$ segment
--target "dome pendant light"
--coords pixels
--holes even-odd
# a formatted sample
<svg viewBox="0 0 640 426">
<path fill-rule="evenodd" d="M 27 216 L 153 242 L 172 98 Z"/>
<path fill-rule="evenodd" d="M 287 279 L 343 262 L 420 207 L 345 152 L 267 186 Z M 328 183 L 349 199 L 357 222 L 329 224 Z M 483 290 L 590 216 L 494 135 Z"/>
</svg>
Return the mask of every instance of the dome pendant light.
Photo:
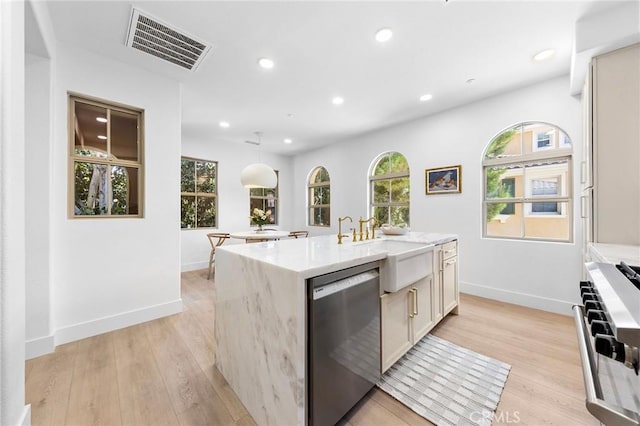
<svg viewBox="0 0 640 426">
<path fill-rule="evenodd" d="M 244 187 L 249 188 L 275 188 L 277 184 L 277 176 L 274 170 L 269 166 L 260 162 L 260 152 L 259 147 L 261 143 L 261 138 L 262 132 L 255 132 L 258 138 L 258 142 L 250 141 L 245 142 L 258 146 L 258 163 L 251 164 L 244 168 L 241 173 L 241 182 Z"/>
</svg>

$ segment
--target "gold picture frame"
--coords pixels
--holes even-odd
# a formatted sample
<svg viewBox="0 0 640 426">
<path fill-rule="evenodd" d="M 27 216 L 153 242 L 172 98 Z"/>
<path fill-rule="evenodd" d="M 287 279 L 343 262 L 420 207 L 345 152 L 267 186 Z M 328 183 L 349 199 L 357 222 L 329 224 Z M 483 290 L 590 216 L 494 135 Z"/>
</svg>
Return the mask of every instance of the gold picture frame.
<svg viewBox="0 0 640 426">
<path fill-rule="evenodd" d="M 461 193 L 462 186 L 461 165 L 425 169 L 425 185 L 426 195 Z"/>
</svg>

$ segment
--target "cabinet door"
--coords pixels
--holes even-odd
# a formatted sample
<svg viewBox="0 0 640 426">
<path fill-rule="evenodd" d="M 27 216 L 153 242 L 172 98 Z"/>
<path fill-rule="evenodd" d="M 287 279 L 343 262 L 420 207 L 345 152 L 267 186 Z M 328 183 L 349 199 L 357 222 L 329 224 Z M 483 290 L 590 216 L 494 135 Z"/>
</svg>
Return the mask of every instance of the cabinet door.
<svg viewBox="0 0 640 426">
<path fill-rule="evenodd" d="M 455 308 L 458 304 L 458 297 L 457 256 L 443 261 L 442 286 L 443 315 L 445 315 Z"/>
<path fill-rule="evenodd" d="M 393 293 L 387 293 L 381 296 L 381 360 L 383 373 L 411 348 L 412 344 L 411 321 L 413 303 L 411 287 Z"/>
<path fill-rule="evenodd" d="M 443 317 L 441 283 L 442 277 L 442 267 L 443 263 L 442 260 L 443 252 L 442 245 L 438 245 L 434 251 L 433 266 L 433 281 L 432 304 L 432 315 L 435 323 L 439 322 Z"/>
<path fill-rule="evenodd" d="M 433 276 L 431 275 L 420 280 L 413 285 L 411 290 L 412 294 L 411 301 L 413 305 L 412 309 L 413 319 L 412 317 L 413 344 L 417 343 L 418 341 L 432 329 L 435 324 L 432 307 Z"/>
</svg>

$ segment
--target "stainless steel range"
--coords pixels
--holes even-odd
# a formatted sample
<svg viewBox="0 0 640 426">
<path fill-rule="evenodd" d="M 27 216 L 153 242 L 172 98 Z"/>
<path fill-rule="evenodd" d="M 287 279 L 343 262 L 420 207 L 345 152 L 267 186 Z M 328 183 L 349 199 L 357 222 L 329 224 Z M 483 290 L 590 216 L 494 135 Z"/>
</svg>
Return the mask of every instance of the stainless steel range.
<svg viewBox="0 0 640 426">
<path fill-rule="evenodd" d="M 606 425 L 640 425 L 640 378 L 638 374 L 640 366 L 639 348 L 640 344 L 640 268 L 628 266 L 622 262 L 618 265 L 603 263 L 586 263 L 589 281 L 580 282 L 580 292 L 584 305 L 577 305 L 573 307 L 577 330 L 586 396 L 586 406 L 589 412 Z"/>
</svg>

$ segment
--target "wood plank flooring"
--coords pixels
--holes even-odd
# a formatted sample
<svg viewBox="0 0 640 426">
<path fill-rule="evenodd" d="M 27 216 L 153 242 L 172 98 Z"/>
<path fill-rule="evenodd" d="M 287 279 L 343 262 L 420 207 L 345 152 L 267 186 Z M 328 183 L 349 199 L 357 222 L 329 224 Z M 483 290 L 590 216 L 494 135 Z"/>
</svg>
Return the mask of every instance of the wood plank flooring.
<svg viewBox="0 0 640 426">
<path fill-rule="evenodd" d="M 26 399 L 32 406 L 32 425 L 95 425 L 151 425 L 255 425 L 251 417 L 213 364 L 214 344 L 214 301 L 213 282 L 206 279 L 206 270 L 182 273 L 182 295 L 185 308 L 180 314 L 60 346 L 52 353 L 26 362 Z M 461 294 L 460 315 L 448 317 L 434 330 L 434 334 L 460 345 L 511 364 L 512 369 L 494 419 L 494 424 L 516 423 L 526 425 L 554 424 L 559 425 L 599 425 L 584 407 L 584 394 L 575 332 L 572 318 Z M 380 390 L 374 388 L 345 417 L 340 423 L 354 426 L 427 425 L 431 424 Z"/>
</svg>

